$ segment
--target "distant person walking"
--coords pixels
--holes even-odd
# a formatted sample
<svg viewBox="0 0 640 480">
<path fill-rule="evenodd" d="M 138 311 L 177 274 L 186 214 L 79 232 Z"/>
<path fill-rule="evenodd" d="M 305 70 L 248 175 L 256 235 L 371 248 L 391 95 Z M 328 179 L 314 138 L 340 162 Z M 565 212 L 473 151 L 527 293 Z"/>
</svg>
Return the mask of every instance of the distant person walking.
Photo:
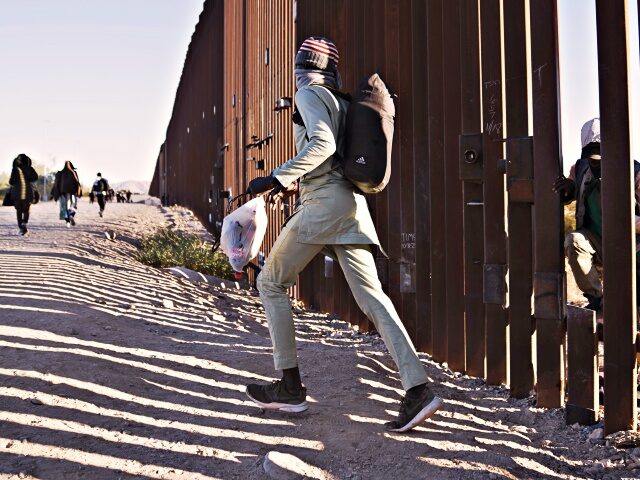
<svg viewBox="0 0 640 480">
<path fill-rule="evenodd" d="M 32 160 L 25 154 L 19 154 L 13 162 L 9 183 L 11 187 L 10 194 L 16 210 L 19 233 L 25 236 L 28 232 L 27 225 L 29 220 L 30 206 L 34 199 L 34 190 L 31 182 L 35 182 L 38 178 L 36 171 L 32 168 Z"/>
<path fill-rule="evenodd" d="M 98 202 L 99 206 L 99 213 L 100 217 L 103 217 L 104 213 L 106 197 L 110 189 L 107 179 L 103 178 L 100 172 L 98 172 L 97 177 L 93 184 L 92 190 Z"/>
<path fill-rule="evenodd" d="M 59 219 L 65 220 L 67 228 L 76 224 L 75 219 L 77 203 L 77 197 L 81 195 L 81 185 L 76 170 L 71 161 L 66 161 L 64 168 L 56 173 L 54 182 L 54 186 L 51 193 L 55 200 L 59 201 L 60 215 Z"/>
</svg>

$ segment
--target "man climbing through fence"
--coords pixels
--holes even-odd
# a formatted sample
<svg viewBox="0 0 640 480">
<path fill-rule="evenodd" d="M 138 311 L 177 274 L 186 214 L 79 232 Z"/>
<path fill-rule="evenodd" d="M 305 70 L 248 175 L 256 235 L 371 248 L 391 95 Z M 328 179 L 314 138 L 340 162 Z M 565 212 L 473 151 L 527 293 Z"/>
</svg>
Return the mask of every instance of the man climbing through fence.
<svg viewBox="0 0 640 480">
<path fill-rule="evenodd" d="M 255 195 L 272 190 L 272 194 L 291 188 L 299 178 L 300 205 L 286 223 L 275 243 L 257 280 L 258 289 L 265 309 L 272 341 L 275 368 L 283 371 L 283 378 L 268 385 L 247 385 L 247 395 L 261 408 L 290 412 L 300 412 L 307 409 L 306 390 L 301 381 L 296 350 L 294 326 L 288 290 L 295 282 L 298 275 L 314 256 L 323 251 L 337 259 L 359 306 L 374 324 L 397 365 L 406 395 L 402 400 L 397 420 L 387 423 L 386 430 L 400 432 L 406 431 L 427 420 L 444 402 L 430 390 L 426 373 L 391 301 L 381 288 L 371 247 L 379 242 L 365 198 L 334 164 L 334 154 L 343 152 L 344 126 L 348 100 L 331 92 L 342 87 L 337 67 L 339 58 L 335 44 L 324 37 L 311 37 L 304 41 L 295 58 L 296 95 L 295 104 L 301 120 L 294 125 L 297 155 L 273 171 L 269 176 L 256 178 L 250 182 L 249 189 Z"/>
<path fill-rule="evenodd" d="M 564 203 L 576 202 L 576 230 L 569 233 L 565 239 L 564 248 L 576 282 L 588 302 L 585 308 L 598 312 L 602 311 L 603 297 L 602 284 L 596 266 L 602 266 L 602 228 L 601 183 L 600 118 L 594 118 L 583 125 L 581 132 L 582 153 L 580 158 L 571 168 L 569 178 L 560 177 L 554 184 L 553 188 L 561 197 Z M 636 244 L 639 247 L 638 236 L 640 232 L 640 213 L 638 202 L 640 195 L 640 163 L 634 161 Z M 635 261 L 638 265 L 638 253 Z"/>
</svg>

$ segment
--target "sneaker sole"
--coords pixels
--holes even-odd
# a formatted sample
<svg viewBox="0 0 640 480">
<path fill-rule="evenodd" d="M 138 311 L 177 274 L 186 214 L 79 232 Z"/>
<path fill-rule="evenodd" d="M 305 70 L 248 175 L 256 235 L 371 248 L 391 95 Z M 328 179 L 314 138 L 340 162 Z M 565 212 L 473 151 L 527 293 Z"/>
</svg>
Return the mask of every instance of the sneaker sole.
<svg viewBox="0 0 640 480">
<path fill-rule="evenodd" d="M 444 405 L 444 401 L 439 397 L 434 397 L 434 399 L 415 416 L 412 420 L 402 427 L 397 429 L 389 429 L 388 432 L 405 432 L 414 428 L 428 419 L 437 411 Z"/>
<path fill-rule="evenodd" d="M 274 402 L 270 403 L 263 403 L 257 400 L 250 395 L 249 392 L 245 392 L 250 399 L 261 408 L 267 410 L 272 410 L 285 412 L 292 413 L 299 413 L 304 411 L 308 409 L 308 405 L 306 401 L 296 405 L 281 403 Z"/>
</svg>

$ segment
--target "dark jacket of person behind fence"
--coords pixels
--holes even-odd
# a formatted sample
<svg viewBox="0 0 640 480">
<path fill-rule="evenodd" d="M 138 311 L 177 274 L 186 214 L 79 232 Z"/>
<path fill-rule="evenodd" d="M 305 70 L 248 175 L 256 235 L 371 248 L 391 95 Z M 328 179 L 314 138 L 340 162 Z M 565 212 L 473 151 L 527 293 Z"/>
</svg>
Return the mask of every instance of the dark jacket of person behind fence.
<svg viewBox="0 0 640 480">
<path fill-rule="evenodd" d="M 564 245 L 565 253 L 577 284 L 587 301 L 586 307 L 597 312 L 602 310 L 603 289 L 597 267 L 602 265 L 602 232 L 601 177 L 601 162 L 608 160 L 601 157 L 600 138 L 600 118 L 594 118 L 583 125 L 581 132 L 581 142 L 582 148 L 581 157 L 571 168 L 568 178 L 561 177 L 554 183 L 554 189 L 565 203 L 576 201 L 576 228 L 566 236 Z M 640 190 L 640 163 L 633 161 L 634 173 L 635 197 L 636 243 L 639 248 L 640 212 L 639 206 Z M 640 252 L 636 252 L 636 264 L 640 268 Z M 640 305 L 640 296 L 636 300 Z"/>
<path fill-rule="evenodd" d="M 29 218 L 30 205 L 34 198 L 34 190 L 31 182 L 35 182 L 38 178 L 37 172 L 33 169 L 31 160 L 26 154 L 19 154 L 13 162 L 13 166 L 9 182 L 11 186 L 11 195 L 17 214 L 17 220 L 21 235 L 27 234 L 27 225 Z"/>
</svg>

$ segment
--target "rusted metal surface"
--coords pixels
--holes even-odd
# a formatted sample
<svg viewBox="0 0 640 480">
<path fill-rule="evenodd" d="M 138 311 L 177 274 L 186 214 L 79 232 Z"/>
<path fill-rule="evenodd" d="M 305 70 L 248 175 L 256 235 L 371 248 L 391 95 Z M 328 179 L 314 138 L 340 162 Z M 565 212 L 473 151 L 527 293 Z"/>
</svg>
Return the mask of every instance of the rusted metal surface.
<svg viewBox="0 0 640 480">
<path fill-rule="evenodd" d="M 577 423 L 585 425 L 589 425 L 598 421 L 599 411 L 598 371 L 598 342 L 596 334 L 596 316 L 594 311 L 572 306 L 567 306 L 567 333 L 568 353 L 567 371 L 568 395 L 566 409 L 566 423 L 570 425 Z"/>
<path fill-rule="evenodd" d="M 364 76 L 378 72 L 398 98 L 390 184 L 384 192 L 368 199 L 381 242 L 389 257 L 376 253 L 379 277 L 418 349 L 430 353 L 456 370 L 484 377 L 491 383 L 510 382 L 513 396 L 525 396 L 535 387 L 539 406 L 558 407 L 564 403 L 565 292 L 562 206 L 550 187 L 561 171 L 560 150 L 556 1 L 444 0 L 207 0 L 189 48 L 166 138 L 159 154 L 150 192 L 193 209 L 214 233 L 219 226 L 229 198 L 245 190 L 250 179 L 266 174 L 295 154 L 290 106 L 295 93 L 293 61 L 298 44 L 309 35 L 324 35 L 337 42 L 344 91 L 353 91 Z M 605 162 L 603 194 L 605 225 L 605 271 L 616 271 L 628 287 L 604 287 L 615 300 L 605 302 L 607 353 L 607 431 L 628 427 L 635 410 L 635 325 L 633 251 L 626 85 L 626 51 L 622 50 L 624 1 L 615 0 L 611 12 L 598 2 L 603 153 L 616 162 Z M 364 331 L 373 328 L 355 302 L 339 265 L 321 254 L 306 267 L 291 294 L 313 308 L 339 315 Z M 257 264 L 263 262 L 293 206 L 293 199 L 269 213 L 269 226 Z M 526 68 L 526 4 L 530 5 L 531 71 Z M 584 340 L 570 340 L 570 351 L 584 353 Z M 532 84 L 532 113 L 527 103 L 527 79 Z M 507 197 L 509 234 L 507 243 L 505 213 Z M 537 341 L 535 353 L 531 345 L 535 327 Z M 535 319 L 530 307 L 533 288 Z"/>
<path fill-rule="evenodd" d="M 461 118 L 463 135 L 475 135 L 478 140 L 474 150 L 463 147 L 465 137 L 461 136 L 459 156 L 461 177 L 463 181 L 464 223 L 464 272 L 465 286 L 464 295 L 466 342 L 466 366 L 468 374 L 485 377 L 485 325 L 483 295 L 483 274 L 482 267 L 484 252 L 483 226 L 484 222 L 483 203 L 482 164 L 481 106 L 480 83 L 479 20 L 478 4 L 477 0 L 462 0 L 460 14 L 461 32 Z M 469 176 L 465 177 L 465 169 L 470 167 Z"/>
<path fill-rule="evenodd" d="M 447 361 L 450 368 L 463 373 L 466 369 L 466 356 L 465 352 L 466 336 L 464 310 L 464 255 L 463 232 L 463 187 L 460 178 L 458 155 L 458 137 L 461 130 L 461 68 L 459 57 L 461 51 L 460 0 L 450 0 L 443 3 L 443 54 L 445 59 L 443 71 L 444 91 L 444 148 L 446 203 L 445 207 L 446 260 L 446 276 L 445 280 L 446 290 L 447 350 Z M 449 56 L 447 52 L 454 52 Z"/>
<path fill-rule="evenodd" d="M 426 2 L 413 2 L 412 4 L 412 41 L 414 46 L 412 50 L 413 80 L 415 100 L 413 104 L 413 115 L 414 133 L 413 148 L 415 169 L 414 178 L 414 202 L 416 214 L 414 239 L 415 245 L 416 285 L 416 331 L 415 342 L 418 349 L 429 353 L 433 352 L 432 318 L 431 313 L 432 297 L 427 292 L 431 292 L 431 248 L 430 225 L 429 152 L 429 114 L 428 89 L 419 87 L 427 84 L 429 71 L 425 56 L 425 50 L 417 47 L 428 43 L 427 29 L 424 28 L 427 12 Z"/>
<path fill-rule="evenodd" d="M 596 15 L 598 47 L 599 92 L 601 127 L 603 248 L 605 302 L 604 306 L 605 432 L 609 433 L 621 430 L 635 430 L 637 425 L 636 404 L 637 365 L 635 359 L 636 315 L 636 300 L 634 204 L 633 162 L 630 151 L 629 104 L 629 84 L 626 19 L 627 13 L 626 0 L 604 1 L 596 0 Z"/>
<path fill-rule="evenodd" d="M 171 120 L 167 129 L 166 140 L 159 153 L 154 184 L 157 196 L 172 204 L 177 203 L 191 208 L 207 227 L 215 231 L 217 223 L 223 219 L 223 201 L 218 193 L 225 188 L 218 162 L 218 152 L 222 143 L 222 121 L 221 110 L 223 78 L 218 74 L 223 63 L 222 1 L 208 1 L 205 5 L 196 28 L 185 60 L 183 73 L 177 91 Z"/>
<path fill-rule="evenodd" d="M 528 135 L 528 115 L 525 0 L 504 1 L 504 27 L 505 73 L 506 131 L 506 167 L 508 198 L 508 254 L 509 278 L 513 280 L 509 282 L 509 382 L 511 395 L 520 398 L 528 396 L 535 384 L 532 354 L 533 334 L 533 320 L 531 300 L 533 288 L 533 237 L 531 204 L 533 203 L 533 147 L 532 140 Z M 522 194 L 519 187 L 524 184 L 530 187 L 529 197 Z"/>
<path fill-rule="evenodd" d="M 561 173 L 558 89 L 557 13 L 555 0 L 540 0 L 531 3 L 532 79 L 535 186 L 535 218 L 534 311 L 537 335 L 537 402 L 539 406 L 557 408 L 564 404 L 564 338 L 565 334 L 564 319 L 564 308 L 566 304 L 563 245 L 563 209 L 559 198 L 550 188 Z"/>
<path fill-rule="evenodd" d="M 443 0 L 435 0 L 427 3 L 427 23 L 428 40 L 426 52 L 428 65 L 428 93 L 429 115 L 428 133 L 429 143 L 429 184 L 431 233 L 430 237 L 431 255 L 431 306 L 433 357 L 436 361 L 447 361 L 447 340 L 446 283 L 446 253 L 447 243 L 445 227 L 446 221 L 446 197 L 444 143 L 444 79 L 442 74 L 444 62 L 443 57 L 443 25 L 442 20 Z"/>
<path fill-rule="evenodd" d="M 504 157 L 502 140 L 504 135 L 502 112 L 502 89 L 500 7 L 500 0 L 485 0 L 480 3 L 481 35 L 481 61 L 482 81 L 483 127 L 484 235 L 485 244 L 484 269 L 484 296 L 485 300 L 487 381 L 491 384 L 505 383 L 508 378 L 506 289 L 505 284 L 506 262 L 505 201 L 505 179 L 498 169 L 498 161 Z"/>
</svg>

